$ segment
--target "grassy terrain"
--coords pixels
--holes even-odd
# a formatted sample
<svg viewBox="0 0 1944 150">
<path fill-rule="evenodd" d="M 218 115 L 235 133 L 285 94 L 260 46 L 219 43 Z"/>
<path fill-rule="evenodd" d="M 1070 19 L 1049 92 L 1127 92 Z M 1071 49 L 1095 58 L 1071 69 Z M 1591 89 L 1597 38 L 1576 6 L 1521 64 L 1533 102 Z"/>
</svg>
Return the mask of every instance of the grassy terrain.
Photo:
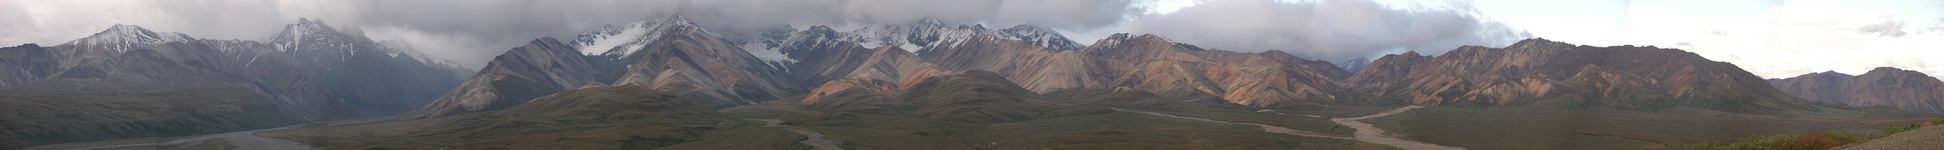
<svg viewBox="0 0 1944 150">
<path fill-rule="evenodd" d="M 687 149 L 802 149 L 807 147 L 794 142 L 805 137 L 776 128 L 761 127 L 762 122 L 745 120 L 718 113 L 692 101 L 672 95 L 635 87 L 614 87 L 583 89 L 555 94 L 500 111 L 462 114 L 453 116 L 412 120 L 388 120 L 295 128 L 287 130 L 265 132 L 258 135 L 290 140 L 333 149 L 442 149 L 449 148 L 472 149 L 633 149 L 656 148 Z"/>
<path fill-rule="evenodd" d="M 1351 107 L 1336 107 L 1329 109 L 1272 109 L 1273 112 L 1263 112 L 1229 109 L 1172 110 L 1152 110 L 1158 112 L 1176 115 L 1234 122 L 1255 123 L 1278 126 L 1294 129 L 1321 133 L 1342 135 L 1349 136 L 1356 130 L 1329 121 L 1330 118 L 1344 118 L 1368 115 L 1395 108 L 1382 106 L 1353 106 Z"/>
<path fill-rule="evenodd" d="M 272 99 L 243 88 L 226 85 L 183 85 L 177 87 L 142 90 L 114 95 L 59 96 L 53 95 L 13 93 L 0 93 L 0 149 L 9 149 L 35 145 L 128 138 L 177 136 L 247 130 L 297 124 L 303 121 L 284 116 Z"/>
<path fill-rule="evenodd" d="M 1709 142 L 1681 147 L 1682 149 L 1699 150 L 1728 150 L 1751 149 L 1806 150 L 1819 150 L 1836 148 L 1840 146 L 1850 146 L 1872 140 L 1881 139 L 1904 132 L 1932 126 L 1944 125 L 1944 117 L 1930 119 L 1920 124 L 1900 125 L 1892 125 L 1881 130 L 1862 133 L 1845 132 L 1841 131 L 1809 132 L 1805 133 L 1799 132 L 1793 132 L 1785 134 L 1757 135 L 1742 139 L 1732 143 Z M 1873 148 L 1856 148 L 1860 149 L 1873 149 L 1885 147 L 1901 147 L 1910 145 L 1880 145 Z M 1915 135 L 1915 137 L 1924 137 L 1930 135 Z M 1938 137 L 1929 137 L 1929 141 Z M 1893 140 L 1905 140 L 1903 139 L 1889 139 Z M 1907 149 L 1916 147 L 1903 147 Z"/>
<path fill-rule="evenodd" d="M 844 142 L 839 146 L 852 149 L 1291 149 L 1389 149 L 1385 146 L 1346 140 L 1304 137 L 1263 132 L 1259 127 L 1205 122 L 1124 112 L 1045 118 L 1014 122 L 981 123 L 938 120 L 913 116 L 859 113 L 827 113 L 805 110 L 790 100 L 769 102 L 731 111 L 730 114 L 758 118 L 775 118 L 787 121 L 793 126 L 826 134 L 828 139 Z M 1226 115 L 1245 115 L 1236 118 L 1249 117 L 1273 118 L 1275 114 L 1246 112 L 1242 110 L 1230 110 L 1226 112 L 1210 111 L 1200 113 L 1213 116 Z M 1286 118 L 1304 118 L 1289 116 L 1280 116 Z"/>
<path fill-rule="evenodd" d="M 1753 135 L 1787 133 L 1794 131 L 1853 130 L 1873 130 L 1883 125 L 1921 122 L 1934 115 L 1908 113 L 1880 110 L 1854 111 L 1841 110 L 1785 115 L 1751 115 L 1702 110 L 1672 110 L 1649 112 L 1614 110 L 1565 110 L 1518 108 L 1428 107 L 1386 117 L 1365 120 L 1405 139 L 1477 149 L 1624 149 L 1667 148 L 1713 141 L 1729 141 Z"/>
</svg>

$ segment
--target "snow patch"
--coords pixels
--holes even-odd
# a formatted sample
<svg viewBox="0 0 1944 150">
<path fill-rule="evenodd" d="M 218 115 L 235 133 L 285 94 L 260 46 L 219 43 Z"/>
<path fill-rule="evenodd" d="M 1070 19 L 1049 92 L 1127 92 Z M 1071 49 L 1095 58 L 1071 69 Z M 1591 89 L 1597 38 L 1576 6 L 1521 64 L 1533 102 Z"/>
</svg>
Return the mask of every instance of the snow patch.
<svg viewBox="0 0 1944 150">
<path fill-rule="evenodd" d="M 644 34 L 648 33 L 648 30 L 641 26 L 646 22 L 636 22 L 627 26 L 616 32 L 609 34 L 596 34 L 595 37 L 586 43 L 579 43 L 582 44 L 578 51 L 585 55 L 599 55 L 607 52 L 618 46 L 634 42 Z M 638 46 L 634 46 L 629 49 L 638 48 Z"/>
</svg>

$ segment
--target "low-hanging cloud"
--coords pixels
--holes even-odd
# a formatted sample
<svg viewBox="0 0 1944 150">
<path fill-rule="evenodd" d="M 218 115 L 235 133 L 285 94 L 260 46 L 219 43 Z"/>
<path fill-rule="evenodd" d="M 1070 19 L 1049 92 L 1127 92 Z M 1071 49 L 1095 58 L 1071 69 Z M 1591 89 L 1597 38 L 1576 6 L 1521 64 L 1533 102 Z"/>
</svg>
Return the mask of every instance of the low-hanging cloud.
<svg viewBox="0 0 1944 150">
<path fill-rule="evenodd" d="M 1500 47 L 1532 36 L 1503 25 L 1483 19 L 1467 5 L 1454 5 L 1450 8 L 1428 9 L 1403 9 L 1365 0 L 1324 0 L 1312 2 L 1289 2 L 1246 0 L 1228 0 L 1224 1 L 1211 1 L 1167 14 L 1153 14 L 1131 22 L 1126 31 L 1136 33 L 1150 33 L 1167 37 L 1177 42 L 1195 44 L 1202 47 L 1248 52 L 1271 50 L 1281 50 L 1309 59 L 1320 59 L 1341 62 L 1360 57 L 1370 57 L 1412 51 L 1435 55 L 1466 45 Z"/>
</svg>

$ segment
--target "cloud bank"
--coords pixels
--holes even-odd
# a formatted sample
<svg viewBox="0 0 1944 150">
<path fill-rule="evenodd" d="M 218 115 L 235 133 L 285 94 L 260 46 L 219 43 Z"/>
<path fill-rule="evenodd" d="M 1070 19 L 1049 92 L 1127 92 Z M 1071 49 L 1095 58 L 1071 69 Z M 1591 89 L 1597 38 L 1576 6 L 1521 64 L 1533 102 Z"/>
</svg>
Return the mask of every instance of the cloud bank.
<svg viewBox="0 0 1944 150">
<path fill-rule="evenodd" d="M 1382 55 L 1413 51 L 1435 55 L 1466 45 L 1479 45 L 1491 47 L 1501 47 L 1532 36 L 1501 24 L 1483 19 L 1467 5 L 1454 5 L 1450 8 L 1414 9 L 1394 7 L 1370 1 L 1342 0 L 1325 0 L 1313 2 L 1288 2 L 1245 0 L 1211 1 L 1198 5 L 1181 9 L 1173 13 L 1147 15 L 1131 22 L 1126 31 L 1137 33 L 1154 33 L 1178 42 L 1194 44 L 1203 47 L 1248 52 L 1271 50 L 1282 50 L 1307 59 L 1322 59 L 1341 63 L 1347 60 L 1362 57 L 1375 58 Z"/>
</svg>

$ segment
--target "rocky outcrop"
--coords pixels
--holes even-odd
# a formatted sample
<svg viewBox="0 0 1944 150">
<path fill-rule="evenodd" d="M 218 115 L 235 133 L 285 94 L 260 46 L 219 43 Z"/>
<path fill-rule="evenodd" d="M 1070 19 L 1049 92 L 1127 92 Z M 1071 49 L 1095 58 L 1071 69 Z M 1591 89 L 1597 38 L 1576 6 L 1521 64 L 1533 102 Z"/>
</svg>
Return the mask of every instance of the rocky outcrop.
<svg viewBox="0 0 1944 150">
<path fill-rule="evenodd" d="M 1878 67 L 1864 74 L 1855 76 L 1834 72 L 1812 73 L 1774 81 L 1773 85 L 1782 91 L 1811 101 L 1861 107 L 1878 106 L 1889 107 L 1907 111 L 1935 113 L 1944 114 L 1944 83 L 1933 77 L 1919 72 L 1888 67 Z"/>
<path fill-rule="evenodd" d="M 1632 46 L 1604 47 L 1578 46 L 1539 39 L 1528 39 L 1504 48 L 1489 48 L 1474 46 L 1466 46 L 1428 60 L 1411 68 L 1404 78 L 1382 88 L 1380 101 L 1387 100 L 1416 105 L 1487 106 L 1530 106 L 1564 108 L 1604 107 L 1609 108 L 1650 110 L 1678 107 L 1698 108 L 1747 113 L 1770 113 L 1794 110 L 1812 110 L 1821 109 L 1766 85 L 1765 81 L 1731 64 L 1708 60 L 1695 54 L 1679 50 Z"/>
</svg>

